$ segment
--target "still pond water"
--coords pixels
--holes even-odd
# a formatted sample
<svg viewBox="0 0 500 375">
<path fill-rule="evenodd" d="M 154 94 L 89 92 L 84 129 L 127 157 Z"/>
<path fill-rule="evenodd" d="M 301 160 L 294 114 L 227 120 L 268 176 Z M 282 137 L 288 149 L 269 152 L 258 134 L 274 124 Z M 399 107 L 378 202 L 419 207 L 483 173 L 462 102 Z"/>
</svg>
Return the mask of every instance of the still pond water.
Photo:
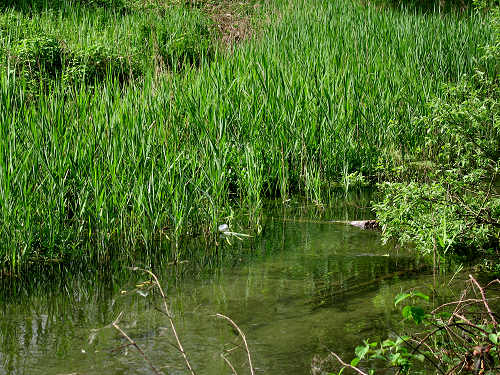
<svg viewBox="0 0 500 375">
<path fill-rule="evenodd" d="M 237 347 L 241 342 L 227 322 L 212 316 L 218 312 L 231 317 L 247 335 L 256 374 L 291 375 L 320 374 L 339 367 L 327 356 L 330 349 L 350 360 L 355 346 L 365 337 L 373 338 L 388 335 L 400 324 L 400 316 L 393 304 L 395 294 L 416 286 L 425 292 L 433 278 L 406 250 L 381 245 L 379 233 L 344 225 L 326 223 L 327 220 L 367 219 L 371 212 L 356 205 L 339 204 L 329 209 L 317 210 L 292 203 L 289 208 L 268 211 L 259 237 L 222 245 L 217 250 L 205 249 L 207 256 L 200 261 L 173 265 L 160 262 L 139 265 L 153 268 L 164 285 L 180 338 L 197 374 L 218 375 L 232 373 L 220 356 L 223 351 Z M 158 294 L 140 285 L 148 276 L 129 269 L 122 264 L 95 271 L 36 273 L 29 275 L 29 281 L 2 280 L 0 297 L 0 375 L 43 374 L 107 374 L 112 375 L 153 374 L 140 356 L 110 324 L 123 311 L 120 327 L 143 348 L 154 364 L 166 374 L 186 374 L 182 358 L 174 346 L 166 317 L 156 309 L 162 305 Z M 227 355 L 240 374 L 247 374 L 246 355 L 240 347 Z"/>
</svg>

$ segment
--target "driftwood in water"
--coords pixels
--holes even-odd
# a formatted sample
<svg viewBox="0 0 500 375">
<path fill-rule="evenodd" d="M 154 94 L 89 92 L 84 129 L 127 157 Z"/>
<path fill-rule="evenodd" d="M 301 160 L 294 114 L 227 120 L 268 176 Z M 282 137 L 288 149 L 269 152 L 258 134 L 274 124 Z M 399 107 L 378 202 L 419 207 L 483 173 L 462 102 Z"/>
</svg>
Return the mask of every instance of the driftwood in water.
<svg viewBox="0 0 500 375">
<path fill-rule="evenodd" d="M 326 221 L 318 220 L 300 219 L 296 219 L 280 218 L 276 220 L 287 222 L 303 223 L 326 224 L 336 224 L 351 225 L 363 229 L 369 229 L 376 230 L 380 229 L 380 226 L 376 220 L 372 220 L 350 221 L 342 221 L 336 220 Z"/>
<path fill-rule="evenodd" d="M 363 229 L 370 229 L 374 230 L 379 229 L 381 228 L 376 220 L 362 220 L 360 221 L 331 221 L 331 223 L 340 224 L 345 224 L 354 226 Z"/>
</svg>

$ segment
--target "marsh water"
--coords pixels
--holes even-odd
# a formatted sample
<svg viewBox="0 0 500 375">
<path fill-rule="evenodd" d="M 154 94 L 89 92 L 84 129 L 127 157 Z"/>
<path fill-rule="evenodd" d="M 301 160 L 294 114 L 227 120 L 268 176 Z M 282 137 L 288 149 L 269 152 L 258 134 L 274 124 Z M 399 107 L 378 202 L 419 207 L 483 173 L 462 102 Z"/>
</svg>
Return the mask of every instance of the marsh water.
<svg viewBox="0 0 500 375">
<path fill-rule="evenodd" d="M 390 335 L 401 319 L 393 303 L 394 294 L 413 287 L 427 288 L 433 281 L 429 272 L 408 250 L 381 244 L 379 233 L 345 225 L 328 223 L 329 219 L 352 220 L 370 218 L 372 213 L 362 206 L 368 202 L 358 199 L 356 203 L 339 203 L 323 209 L 291 203 L 287 207 L 266 210 L 260 236 L 241 240 L 232 238 L 229 244 L 224 238 L 217 248 L 199 249 L 207 255 L 197 260 L 173 264 L 159 260 L 138 265 L 154 269 L 164 286 L 180 338 L 197 374 L 232 374 L 220 354 L 228 350 L 227 357 L 240 374 L 249 373 L 245 353 L 240 346 L 241 340 L 227 322 L 213 315 L 219 312 L 233 319 L 246 334 L 256 374 L 290 375 L 319 374 L 339 367 L 328 356 L 330 349 L 351 360 L 354 347 L 364 338 Z M 0 333 L 0 374 L 116 374 L 152 374 L 150 367 L 118 331 L 109 325 L 122 313 L 119 325 L 144 351 L 157 368 L 166 374 L 186 374 L 184 363 L 174 343 L 166 316 L 157 310 L 161 308 L 161 297 L 144 282 L 150 280 L 146 274 L 126 268 L 127 262 L 90 270 L 69 270 L 62 268 L 51 273 L 34 272 L 25 279 L 3 278 L 1 288 Z"/>
</svg>

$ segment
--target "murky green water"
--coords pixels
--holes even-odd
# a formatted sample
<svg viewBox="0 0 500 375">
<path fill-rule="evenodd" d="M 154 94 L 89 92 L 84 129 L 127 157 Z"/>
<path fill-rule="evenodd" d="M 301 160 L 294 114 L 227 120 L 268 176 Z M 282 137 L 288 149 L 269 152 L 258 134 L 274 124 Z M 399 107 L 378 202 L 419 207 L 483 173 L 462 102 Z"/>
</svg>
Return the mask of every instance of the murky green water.
<svg viewBox="0 0 500 375">
<path fill-rule="evenodd" d="M 165 287 L 180 337 L 197 374 L 231 374 L 230 370 L 219 355 L 224 351 L 235 347 L 241 342 L 227 323 L 212 316 L 218 312 L 231 317 L 246 333 L 257 374 L 288 375 L 318 373 L 317 368 L 335 368 L 334 363 L 326 358 L 329 350 L 333 350 L 351 360 L 353 349 L 364 337 L 384 336 L 400 321 L 399 314 L 393 307 L 393 295 L 416 285 L 429 285 L 433 280 L 407 252 L 381 245 L 378 233 L 347 226 L 318 222 L 325 220 L 366 218 L 369 212 L 352 205 L 316 211 L 293 204 L 288 210 L 269 211 L 260 238 L 219 246 L 216 255 L 207 256 L 201 264 L 189 262 L 174 266 L 158 262 L 152 266 Z M 162 306 L 158 294 L 135 286 L 148 277 L 119 265 L 97 271 L 61 272 L 48 276 L 40 274 L 30 275 L 30 283 L 3 279 L 2 284 L 0 322 L 0 374 L 153 374 L 148 366 L 133 348 L 124 346 L 127 341 L 109 324 L 122 312 L 121 326 L 144 350 L 157 367 L 170 374 L 186 374 L 180 353 L 174 348 L 166 317 L 156 310 Z M 241 375 L 248 372 L 245 352 L 236 348 L 228 357 Z M 205 249 L 206 253 L 216 253 L 214 249 Z"/>
</svg>

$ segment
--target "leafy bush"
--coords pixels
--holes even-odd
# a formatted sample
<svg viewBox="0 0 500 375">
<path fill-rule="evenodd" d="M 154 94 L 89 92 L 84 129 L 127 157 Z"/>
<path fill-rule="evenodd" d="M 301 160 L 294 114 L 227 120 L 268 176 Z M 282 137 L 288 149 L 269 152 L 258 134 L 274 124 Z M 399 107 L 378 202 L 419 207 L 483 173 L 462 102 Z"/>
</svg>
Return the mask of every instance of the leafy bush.
<svg viewBox="0 0 500 375">
<path fill-rule="evenodd" d="M 183 66 L 198 66 L 204 58 L 209 59 L 214 55 L 214 48 L 212 38 L 211 23 L 209 19 L 199 11 L 193 9 L 188 11 L 184 10 L 179 12 L 167 22 L 158 25 L 150 31 L 158 46 L 158 52 L 165 64 L 171 68 L 180 68 Z M 146 27 L 145 32 L 149 31 Z"/>
<path fill-rule="evenodd" d="M 72 84 L 81 82 L 92 83 L 96 80 L 102 80 L 108 75 L 116 77 L 121 81 L 137 76 L 141 74 L 141 67 L 132 57 L 120 56 L 102 45 L 96 45 L 74 50 L 62 47 L 63 43 L 51 36 L 38 36 L 22 40 L 12 49 L 10 60 L 19 76 L 24 77 L 30 86 L 38 87 L 40 81 L 47 82 L 58 77 L 62 78 L 67 83 Z"/>
<path fill-rule="evenodd" d="M 497 186 L 500 169 L 500 94 L 498 62 L 500 58 L 498 27 L 498 10 L 495 10 L 494 19 L 497 35 L 496 44 L 486 48 L 485 60 L 493 61 L 497 64 L 488 64 L 488 70 L 480 70 L 471 78 L 466 78 L 457 84 L 445 87 L 443 96 L 430 102 L 428 114 L 417 119 L 418 125 L 427 128 L 426 144 L 421 153 L 422 159 L 431 161 L 435 170 L 408 183 L 386 183 L 381 186 L 384 197 L 382 201 L 374 205 L 378 218 L 384 229 L 384 240 L 397 236 L 402 243 L 414 242 L 419 250 L 427 254 L 437 249 L 442 254 L 450 250 L 462 254 L 472 250 L 499 253 L 500 225 L 500 197 Z M 405 167 L 411 170 L 411 164 Z"/>
<path fill-rule="evenodd" d="M 36 35 L 34 37 L 21 40 L 11 51 L 11 60 L 17 73 L 25 77 L 28 81 L 41 80 L 46 77 L 53 78 L 61 71 L 63 62 L 63 49 L 60 42 L 56 38 L 49 36 Z"/>
<path fill-rule="evenodd" d="M 141 67 L 132 57 L 120 56 L 114 53 L 107 48 L 101 45 L 95 45 L 87 48 L 69 52 L 64 73 L 64 79 L 67 83 L 72 84 L 84 82 L 87 83 L 92 83 L 96 80 L 103 80 L 107 75 L 116 77 L 122 82 L 128 78 L 132 78 L 141 74 Z"/>
</svg>

